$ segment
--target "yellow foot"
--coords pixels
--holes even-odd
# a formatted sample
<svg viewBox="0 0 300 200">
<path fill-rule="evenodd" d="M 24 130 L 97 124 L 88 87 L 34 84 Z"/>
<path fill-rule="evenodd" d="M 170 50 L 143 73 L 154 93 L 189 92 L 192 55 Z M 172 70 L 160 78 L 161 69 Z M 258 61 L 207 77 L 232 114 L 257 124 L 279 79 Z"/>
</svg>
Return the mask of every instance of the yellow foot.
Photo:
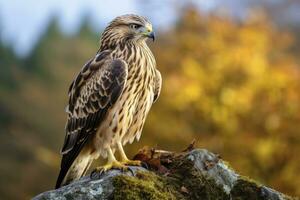
<svg viewBox="0 0 300 200">
<path fill-rule="evenodd" d="M 128 160 L 123 160 L 121 163 L 125 165 L 134 166 L 142 166 L 142 162 L 138 160 L 132 160 L 126 159 Z"/>
<path fill-rule="evenodd" d="M 122 171 L 125 171 L 129 168 L 128 167 L 124 165 L 124 164 L 117 161 L 114 161 L 110 162 L 102 166 L 97 167 L 93 170 L 92 175 L 96 173 L 102 174 L 103 173 L 111 169 L 118 169 Z"/>
</svg>

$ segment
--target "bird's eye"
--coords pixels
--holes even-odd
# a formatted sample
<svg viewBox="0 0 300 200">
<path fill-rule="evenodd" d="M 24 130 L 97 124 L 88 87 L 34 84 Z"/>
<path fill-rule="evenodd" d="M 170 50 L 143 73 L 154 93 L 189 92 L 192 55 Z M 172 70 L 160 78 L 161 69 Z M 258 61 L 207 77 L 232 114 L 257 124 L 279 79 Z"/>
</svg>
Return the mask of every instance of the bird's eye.
<svg viewBox="0 0 300 200">
<path fill-rule="evenodd" d="M 132 29 L 137 29 L 141 27 L 141 25 L 137 24 L 131 24 L 128 26 Z"/>
</svg>

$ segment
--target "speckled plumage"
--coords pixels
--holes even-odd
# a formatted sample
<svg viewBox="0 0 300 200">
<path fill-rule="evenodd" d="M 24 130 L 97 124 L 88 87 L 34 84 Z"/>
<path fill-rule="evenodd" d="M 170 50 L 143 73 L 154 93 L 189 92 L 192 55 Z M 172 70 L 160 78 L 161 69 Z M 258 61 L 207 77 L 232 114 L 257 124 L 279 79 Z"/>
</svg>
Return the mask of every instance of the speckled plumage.
<svg viewBox="0 0 300 200">
<path fill-rule="evenodd" d="M 100 49 L 94 58 L 87 62 L 70 86 L 69 93 L 69 104 L 66 110 L 68 114 L 68 118 L 66 126 L 66 136 L 62 151 L 63 156 L 61 164 L 61 170 L 57 181 L 56 188 L 69 183 L 73 180 L 79 178 L 85 174 L 92 161 L 100 156 L 107 157 L 108 149 L 110 149 L 114 152 L 117 148 L 118 143 L 124 145 L 129 142 L 132 143 L 135 138 L 139 140 L 146 117 L 152 105 L 158 97 L 160 93 L 161 83 L 161 77 L 160 73 L 156 68 L 155 58 L 146 43 L 146 38 L 144 32 L 140 33 L 136 27 L 152 27 L 151 23 L 145 18 L 137 15 L 123 15 L 113 20 L 103 32 L 100 44 Z"/>
</svg>

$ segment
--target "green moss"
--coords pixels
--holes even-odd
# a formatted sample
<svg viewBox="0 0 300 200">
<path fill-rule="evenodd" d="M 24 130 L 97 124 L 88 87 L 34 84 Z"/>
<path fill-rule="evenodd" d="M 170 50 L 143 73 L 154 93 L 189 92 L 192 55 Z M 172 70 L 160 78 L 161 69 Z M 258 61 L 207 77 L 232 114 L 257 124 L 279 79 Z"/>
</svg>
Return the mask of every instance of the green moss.
<svg viewBox="0 0 300 200">
<path fill-rule="evenodd" d="M 263 194 L 267 195 L 268 192 L 261 184 L 254 180 L 244 176 L 242 176 L 236 183 L 232 190 L 231 189 L 232 200 L 245 200 L 243 199 L 252 200 L 263 200 L 268 199 Z M 293 198 L 285 195 L 283 195 L 283 198 L 286 200 L 293 200 Z M 278 199 L 276 198 L 274 197 L 274 199 Z M 268 200 L 270 198 L 269 196 Z M 265 190 L 264 192 L 262 191 Z"/>
<path fill-rule="evenodd" d="M 116 176 L 113 181 L 114 189 L 113 199 L 120 199 L 125 200 L 130 199 L 134 200 L 143 199 L 157 199 L 161 200 L 170 199 L 194 199 L 217 200 L 226 200 L 231 198 L 224 192 L 222 187 L 218 185 L 212 180 L 207 177 L 205 177 L 194 168 L 192 162 L 185 160 L 182 162 L 178 160 L 174 162 L 169 166 L 170 172 L 168 175 L 159 175 L 152 172 L 144 171 L 139 171 L 136 177 L 132 177 L 123 175 Z"/>
<path fill-rule="evenodd" d="M 174 173 L 171 174 L 167 179 L 168 182 L 172 187 L 174 194 L 181 199 L 195 199 L 216 200 L 226 200 L 231 198 L 224 192 L 222 186 L 216 184 L 216 182 L 208 177 L 205 176 L 199 171 L 195 168 L 193 162 L 187 159 L 179 159 L 173 163 L 171 167 Z M 179 192 L 182 185 L 190 192 L 186 193 Z"/>
<path fill-rule="evenodd" d="M 260 186 L 258 186 L 258 184 L 250 180 L 243 179 L 239 179 L 233 188 L 231 192 L 232 196 L 233 196 L 233 200 L 242 200 L 246 199 L 253 200 L 257 200 L 264 199 L 261 195 L 260 197 L 261 192 L 260 191 Z"/>
<path fill-rule="evenodd" d="M 194 163 L 188 159 L 186 159 L 184 155 L 180 154 L 179 156 L 167 157 L 166 162 L 162 161 L 163 166 L 170 170 L 165 174 L 163 175 L 158 172 L 166 170 L 159 170 L 154 172 L 146 171 L 139 171 L 135 177 L 124 175 L 117 176 L 113 178 L 114 192 L 111 199 L 119 200 L 171 200 L 175 199 L 184 200 L 196 200 L 194 199 L 206 200 L 252 200 L 278 199 L 278 196 L 273 194 L 272 192 L 259 183 L 247 177 L 239 176 L 239 178 L 229 194 L 225 193 L 223 186 L 219 185 L 212 179 L 206 176 L 194 167 Z M 291 200 L 293 199 L 286 196 L 282 197 L 287 200 Z"/>
<path fill-rule="evenodd" d="M 134 177 L 123 175 L 117 176 L 113 178 L 113 183 L 115 190 L 114 189 L 113 199 L 118 200 L 118 199 L 127 200 L 137 200 L 141 199 L 150 200 L 161 200 L 176 199 L 172 194 L 168 192 L 168 189 L 164 187 L 166 182 L 161 177 L 157 175 L 152 172 L 145 172 L 141 171 L 137 173 L 136 177 Z"/>
</svg>

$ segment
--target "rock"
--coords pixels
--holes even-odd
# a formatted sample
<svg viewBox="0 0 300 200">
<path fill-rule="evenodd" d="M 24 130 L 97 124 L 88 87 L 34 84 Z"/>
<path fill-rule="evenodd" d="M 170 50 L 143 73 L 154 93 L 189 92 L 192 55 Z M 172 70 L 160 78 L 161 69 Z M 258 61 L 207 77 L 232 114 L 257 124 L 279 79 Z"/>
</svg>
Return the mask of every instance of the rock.
<svg viewBox="0 0 300 200">
<path fill-rule="evenodd" d="M 131 167 L 131 171 L 123 172 L 116 170 L 111 170 L 104 174 L 91 178 L 87 176 L 81 179 L 61 188 L 43 193 L 32 199 L 37 200 L 49 200 L 96 199 L 120 199 L 125 200 L 130 199 L 157 199 L 161 200 L 168 199 L 181 199 L 236 200 L 284 200 L 293 198 L 276 191 L 238 174 L 216 155 L 204 149 L 195 149 L 190 151 L 179 153 L 167 152 L 167 151 L 143 149 L 135 157 L 148 164 L 149 170 L 142 167 Z"/>
<path fill-rule="evenodd" d="M 132 172 L 137 173 L 138 170 L 142 171 L 146 169 L 139 167 L 131 167 L 132 171 L 124 172 L 117 170 L 111 170 L 96 179 L 91 179 L 90 176 L 86 176 L 75 182 L 61 188 L 43 193 L 32 199 L 39 200 L 44 200 L 48 199 L 55 200 L 80 199 L 84 200 L 97 199 L 108 199 L 112 195 L 114 191 L 113 182 L 113 178 L 119 175 L 123 175 L 132 176 Z"/>
</svg>

